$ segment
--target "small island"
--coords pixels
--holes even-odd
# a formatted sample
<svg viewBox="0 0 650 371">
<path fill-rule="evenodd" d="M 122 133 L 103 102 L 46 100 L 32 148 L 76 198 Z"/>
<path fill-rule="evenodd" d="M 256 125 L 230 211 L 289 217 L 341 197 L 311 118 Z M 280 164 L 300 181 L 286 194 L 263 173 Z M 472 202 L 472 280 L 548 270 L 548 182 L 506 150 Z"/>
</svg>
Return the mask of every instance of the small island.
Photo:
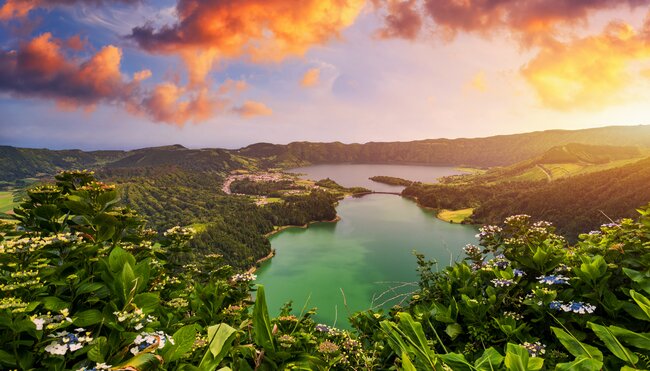
<svg viewBox="0 0 650 371">
<path fill-rule="evenodd" d="M 397 177 L 387 176 L 374 176 L 369 178 L 371 180 L 375 182 L 391 185 L 398 186 L 409 186 L 417 182 Z"/>
</svg>

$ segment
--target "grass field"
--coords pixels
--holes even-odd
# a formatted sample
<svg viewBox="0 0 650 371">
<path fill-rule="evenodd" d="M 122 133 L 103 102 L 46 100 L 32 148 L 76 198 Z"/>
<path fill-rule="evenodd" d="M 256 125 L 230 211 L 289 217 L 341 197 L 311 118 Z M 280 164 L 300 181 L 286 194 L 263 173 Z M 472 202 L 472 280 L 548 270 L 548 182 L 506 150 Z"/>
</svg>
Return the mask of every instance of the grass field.
<svg viewBox="0 0 650 371">
<path fill-rule="evenodd" d="M 13 192 L 9 191 L 1 191 L 0 194 L 0 213 L 7 213 L 8 211 L 12 211 L 14 207 L 17 203 L 16 204 L 13 200 Z"/>
<path fill-rule="evenodd" d="M 473 208 L 466 208 L 468 209 L 452 210 L 443 209 L 436 215 L 440 219 L 452 223 L 460 223 L 472 215 L 473 211 Z"/>
</svg>

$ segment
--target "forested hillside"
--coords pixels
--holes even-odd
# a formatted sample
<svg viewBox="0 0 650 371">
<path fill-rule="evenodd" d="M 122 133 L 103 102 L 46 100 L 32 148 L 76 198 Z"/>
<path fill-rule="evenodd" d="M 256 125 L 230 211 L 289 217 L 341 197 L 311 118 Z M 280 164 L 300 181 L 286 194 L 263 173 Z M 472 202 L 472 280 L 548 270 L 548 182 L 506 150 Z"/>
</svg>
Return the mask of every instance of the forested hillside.
<svg viewBox="0 0 650 371">
<path fill-rule="evenodd" d="M 425 206 L 441 209 L 455 209 L 474 208 L 473 222 L 481 224 L 495 223 L 510 215 L 519 214 L 527 214 L 538 220 L 546 220 L 554 223 L 559 233 L 571 238 L 621 218 L 635 216 L 637 206 L 650 203 L 650 157 L 631 164 L 607 170 L 559 179 L 551 182 L 543 181 L 507 181 L 491 183 L 460 183 L 429 185 L 416 184 L 405 189 L 402 194 L 417 199 L 419 203 Z"/>
<path fill-rule="evenodd" d="M 552 147 L 575 143 L 582 143 L 594 145 L 634 146 L 650 148 L 650 126 L 628 126 L 624 127 L 609 127 L 579 130 L 553 130 L 511 135 L 503 135 L 484 138 L 460 139 L 434 139 L 406 142 L 374 142 L 359 144 L 296 142 L 285 145 L 257 144 L 240 149 L 236 153 L 249 157 L 260 158 L 266 166 L 294 166 L 309 163 L 417 163 L 434 165 L 488 167 L 509 165 L 541 155 Z"/>
</svg>

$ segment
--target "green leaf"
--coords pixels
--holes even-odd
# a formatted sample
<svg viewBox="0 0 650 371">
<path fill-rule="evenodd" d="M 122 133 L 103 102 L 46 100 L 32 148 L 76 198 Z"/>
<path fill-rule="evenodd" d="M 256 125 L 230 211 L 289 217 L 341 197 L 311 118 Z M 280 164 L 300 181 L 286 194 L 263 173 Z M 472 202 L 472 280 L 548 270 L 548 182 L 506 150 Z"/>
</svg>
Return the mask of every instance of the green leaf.
<svg viewBox="0 0 650 371">
<path fill-rule="evenodd" d="M 603 326 L 596 324 L 592 322 L 588 322 L 587 325 L 605 345 L 615 356 L 624 361 L 631 364 L 636 364 L 638 361 L 638 356 L 631 352 L 620 343 L 620 342 L 609 329 Z"/>
<path fill-rule="evenodd" d="M 464 371 L 467 370 L 471 371 L 475 368 L 467 361 L 464 355 L 456 353 L 449 353 L 447 354 L 441 354 L 440 357 L 446 365 L 450 366 L 454 370 L 460 370 Z"/>
<path fill-rule="evenodd" d="M 499 368 L 504 359 L 504 357 L 496 350 L 492 346 L 484 351 L 481 357 L 475 361 L 475 366 L 477 370 L 482 370 L 491 371 Z"/>
<path fill-rule="evenodd" d="M 80 327 L 91 326 L 102 322 L 103 318 L 102 313 L 95 309 L 91 309 L 74 314 L 73 321 L 75 325 Z"/>
<path fill-rule="evenodd" d="M 650 299 L 647 298 L 643 295 L 633 290 L 630 290 L 630 294 L 633 299 L 644 313 L 645 313 L 646 317 L 646 319 L 644 320 L 650 321 Z"/>
<path fill-rule="evenodd" d="M 137 285 L 136 277 L 130 265 L 126 264 L 123 268 L 119 278 L 119 285 L 120 293 L 124 302 L 124 303 L 128 303 L 135 293 Z"/>
<path fill-rule="evenodd" d="M 87 354 L 88 358 L 92 361 L 99 363 L 105 362 L 105 358 L 107 349 L 107 341 L 106 337 L 97 337 L 93 342 L 93 344 Z"/>
<path fill-rule="evenodd" d="M 158 293 L 142 293 L 134 296 L 133 302 L 138 308 L 142 309 L 144 313 L 150 313 L 154 311 L 158 308 L 160 300 Z"/>
<path fill-rule="evenodd" d="M 100 290 L 106 286 L 102 283 L 96 282 L 87 282 L 83 283 L 78 286 L 76 294 L 79 295 L 90 293 Z"/>
<path fill-rule="evenodd" d="M 17 364 L 15 358 L 14 360 L 14 356 L 7 352 L 1 349 L 0 350 L 0 364 L 4 365 L 13 366 L 15 367 Z"/>
<path fill-rule="evenodd" d="M 182 327 L 173 334 L 174 344 L 163 352 L 163 357 L 166 363 L 172 362 L 179 359 L 184 355 L 191 351 L 196 338 L 196 331 L 197 333 L 196 325 L 188 325 Z"/>
<path fill-rule="evenodd" d="M 447 325 L 445 332 L 450 336 L 451 340 L 457 339 L 456 338 L 456 337 L 463 333 L 462 326 L 457 323 L 453 323 L 455 324 L 451 324 Z"/>
<path fill-rule="evenodd" d="M 53 311 L 58 312 L 62 310 L 70 307 L 70 303 L 64 301 L 58 298 L 58 297 L 51 296 L 42 299 L 42 303 L 43 303 L 45 309 L 49 311 Z"/>
<path fill-rule="evenodd" d="M 603 366 L 603 362 L 599 360 L 581 356 L 576 358 L 573 362 L 557 364 L 556 367 L 556 371 L 594 371 L 601 370 Z"/>
<path fill-rule="evenodd" d="M 594 347 L 580 342 L 574 336 L 559 328 L 551 327 L 551 328 L 564 347 L 575 357 L 583 357 L 595 359 L 599 361 L 603 361 L 603 356 L 601 351 Z"/>
<path fill-rule="evenodd" d="M 620 327 L 614 326 L 609 326 L 608 328 L 617 338 L 622 340 L 625 343 L 632 346 L 643 349 L 650 350 L 650 333 L 637 333 Z"/>
<path fill-rule="evenodd" d="M 402 370 L 405 371 L 417 371 L 417 370 L 411 361 L 407 353 L 403 351 L 402 356 Z"/>
<path fill-rule="evenodd" d="M 119 365 L 114 367 L 114 369 L 131 369 L 140 371 L 143 370 L 151 370 L 155 369 L 160 365 L 161 361 L 157 356 L 151 353 L 140 353 L 123 363 Z"/>
<path fill-rule="evenodd" d="M 235 329 L 224 323 L 208 327 L 208 339 L 209 343 L 208 348 L 199 366 L 199 370 L 215 370 L 231 348 L 237 332 Z"/>
<path fill-rule="evenodd" d="M 272 330 L 269 317 L 265 296 L 264 286 L 258 284 L 258 288 L 253 313 L 253 326 L 255 342 L 258 345 L 264 348 L 265 350 L 275 352 L 275 348 L 273 340 Z"/>
<path fill-rule="evenodd" d="M 623 268 L 623 272 L 635 283 L 639 284 L 639 287 L 647 293 L 650 294 L 650 273 L 644 273 L 634 270 L 627 268 Z"/>
</svg>

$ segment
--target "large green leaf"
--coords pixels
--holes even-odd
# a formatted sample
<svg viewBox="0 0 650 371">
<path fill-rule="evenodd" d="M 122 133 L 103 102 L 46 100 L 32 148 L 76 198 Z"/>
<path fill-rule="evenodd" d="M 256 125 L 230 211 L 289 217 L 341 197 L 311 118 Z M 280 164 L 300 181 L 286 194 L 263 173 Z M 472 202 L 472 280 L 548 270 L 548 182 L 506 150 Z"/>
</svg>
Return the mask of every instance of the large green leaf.
<svg viewBox="0 0 650 371">
<path fill-rule="evenodd" d="M 632 346 L 646 350 L 650 350 L 650 333 L 637 333 L 620 327 L 614 326 L 609 326 L 608 329 L 619 339 L 625 343 Z"/>
<path fill-rule="evenodd" d="M 477 370 L 486 371 L 490 371 L 498 369 L 504 360 L 504 356 L 501 355 L 497 350 L 491 347 L 484 351 L 481 357 L 475 361 L 474 365 Z"/>
<path fill-rule="evenodd" d="M 592 322 L 588 322 L 587 325 L 614 355 L 620 359 L 626 362 L 635 365 L 638 361 L 638 356 L 631 352 L 621 344 L 621 343 L 608 328 L 594 323 Z"/>
<path fill-rule="evenodd" d="M 449 353 L 447 354 L 441 354 L 440 357 L 446 365 L 450 366 L 454 370 L 459 370 L 464 371 L 468 370 L 470 371 L 474 369 L 473 365 L 467 361 L 464 355 L 456 353 Z"/>
<path fill-rule="evenodd" d="M 417 371 L 417 370 L 411 361 L 407 353 L 403 351 L 402 356 L 402 370 L 405 371 Z"/>
<path fill-rule="evenodd" d="M 650 299 L 647 298 L 643 295 L 633 290 L 630 290 L 630 294 L 631 296 L 640 308 L 645 314 L 646 316 L 645 320 L 650 321 Z"/>
<path fill-rule="evenodd" d="M 258 345 L 262 347 L 267 351 L 275 352 L 275 348 L 269 316 L 265 296 L 264 286 L 260 285 L 258 287 L 253 313 L 253 326 L 255 342 Z"/>
<path fill-rule="evenodd" d="M 171 346 L 166 347 L 163 353 L 163 357 L 166 363 L 172 362 L 177 360 L 192 350 L 192 347 L 196 339 L 196 325 L 188 325 L 182 327 L 173 334 L 174 344 Z"/>
<path fill-rule="evenodd" d="M 540 370 L 543 366 L 543 359 L 530 356 L 527 349 L 522 346 L 510 343 L 508 343 L 507 346 L 505 360 L 505 365 L 507 370 L 518 371 L 533 371 Z"/>
<path fill-rule="evenodd" d="M 595 359 L 581 356 L 576 358 L 573 362 L 563 363 L 556 365 L 556 371 L 597 371 L 602 369 L 603 363 L 602 361 Z"/>
<path fill-rule="evenodd" d="M 554 327 L 551 327 L 556 336 L 567 350 L 575 357 L 583 357 L 595 359 L 599 361 L 603 361 L 603 355 L 601 351 L 594 347 L 590 345 L 582 343 L 572 335 L 568 333 L 562 329 Z"/>
<path fill-rule="evenodd" d="M 148 370 L 156 370 L 162 361 L 155 355 L 151 353 L 141 353 L 123 363 L 113 368 L 118 369 L 125 369 L 141 371 Z"/>
<path fill-rule="evenodd" d="M 103 316 L 101 312 L 95 309 L 88 310 L 76 313 L 73 316 L 73 322 L 76 326 L 83 327 L 95 325 L 102 322 Z"/>
<path fill-rule="evenodd" d="M 237 332 L 234 328 L 224 323 L 208 327 L 208 341 L 209 343 L 208 348 L 198 368 L 203 371 L 211 371 L 215 370 L 228 353 L 236 336 Z"/>
</svg>

